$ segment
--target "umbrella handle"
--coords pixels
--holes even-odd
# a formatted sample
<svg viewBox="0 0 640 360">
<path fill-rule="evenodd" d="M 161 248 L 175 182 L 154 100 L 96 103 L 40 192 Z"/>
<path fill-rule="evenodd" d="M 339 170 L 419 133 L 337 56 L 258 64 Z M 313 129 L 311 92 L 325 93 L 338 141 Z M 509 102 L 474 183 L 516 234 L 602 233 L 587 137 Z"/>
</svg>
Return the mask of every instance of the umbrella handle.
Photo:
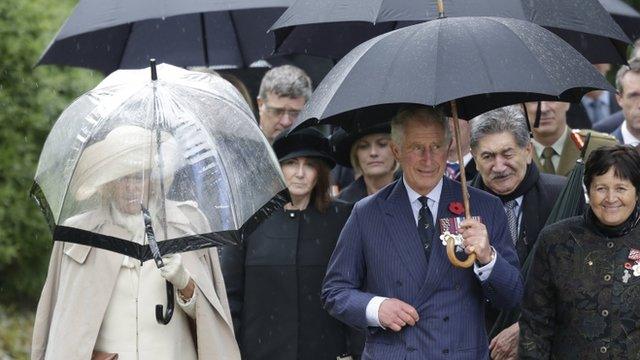
<svg viewBox="0 0 640 360">
<path fill-rule="evenodd" d="M 464 261 L 460 261 L 457 257 L 455 253 L 455 247 L 453 238 L 446 238 L 447 243 L 446 247 L 447 249 L 447 255 L 450 261 L 455 267 L 462 268 L 467 268 L 471 267 L 474 263 L 476 259 L 476 254 L 474 253 L 469 254 L 468 258 Z"/>
<path fill-rule="evenodd" d="M 456 139 L 456 148 L 458 160 L 460 167 L 462 197 L 465 213 L 465 219 L 471 219 L 471 213 L 469 201 L 469 195 L 467 187 L 466 173 L 464 165 L 461 147 L 459 139 L 460 139 L 460 128 L 456 101 L 454 99 L 450 104 L 453 117 L 454 131 L 454 135 Z M 468 268 L 473 265 L 476 259 L 476 254 L 474 253 L 469 254 L 467 260 L 463 262 L 458 259 L 455 254 L 455 247 L 453 238 L 447 238 L 447 253 L 449 260 L 455 267 L 462 268 Z"/>
<path fill-rule="evenodd" d="M 155 310 L 156 318 L 159 323 L 165 325 L 169 323 L 172 317 L 174 310 L 174 287 L 170 282 L 166 281 L 167 305 L 166 314 L 163 310 L 163 305 L 157 304 Z"/>
</svg>

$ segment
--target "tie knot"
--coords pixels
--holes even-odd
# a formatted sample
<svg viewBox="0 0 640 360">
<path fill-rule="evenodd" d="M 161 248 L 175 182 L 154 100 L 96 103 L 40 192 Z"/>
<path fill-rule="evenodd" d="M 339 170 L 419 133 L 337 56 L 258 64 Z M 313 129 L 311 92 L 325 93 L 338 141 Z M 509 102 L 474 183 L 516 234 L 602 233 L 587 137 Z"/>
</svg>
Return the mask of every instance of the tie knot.
<svg viewBox="0 0 640 360">
<path fill-rule="evenodd" d="M 427 207 L 428 202 L 428 198 L 425 196 L 420 196 L 418 199 L 422 206 L 423 207 Z"/>
<path fill-rule="evenodd" d="M 544 159 L 549 160 L 555 155 L 555 150 L 551 147 L 545 147 L 542 153 Z"/>
<path fill-rule="evenodd" d="M 511 210 L 513 210 L 517 205 L 517 201 L 515 200 L 510 200 L 506 202 L 505 201 L 504 206 Z"/>
</svg>

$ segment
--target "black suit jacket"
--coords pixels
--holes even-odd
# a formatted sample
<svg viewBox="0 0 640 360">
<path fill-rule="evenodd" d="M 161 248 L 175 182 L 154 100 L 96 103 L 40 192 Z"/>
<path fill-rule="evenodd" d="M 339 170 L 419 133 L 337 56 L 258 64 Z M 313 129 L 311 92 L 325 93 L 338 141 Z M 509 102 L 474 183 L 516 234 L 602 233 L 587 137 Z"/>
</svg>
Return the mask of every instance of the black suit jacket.
<svg viewBox="0 0 640 360">
<path fill-rule="evenodd" d="M 566 115 L 567 117 L 567 124 L 570 128 L 575 129 L 591 129 L 593 125 L 590 119 L 586 110 L 580 101 L 577 103 L 572 103 Z M 613 114 L 620 110 L 620 106 L 618 104 L 614 93 L 609 93 L 609 113 Z"/>
<path fill-rule="evenodd" d="M 562 190 L 567 182 L 567 178 L 563 176 L 542 173 L 534 186 L 524 196 L 522 204 L 522 219 L 520 236 L 526 246 L 526 253 L 522 254 L 519 253 L 520 263 L 523 264 L 528 254 L 531 250 L 540 232 L 544 226 Z M 584 197 L 581 197 L 582 201 L 582 206 L 584 203 Z"/>
</svg>

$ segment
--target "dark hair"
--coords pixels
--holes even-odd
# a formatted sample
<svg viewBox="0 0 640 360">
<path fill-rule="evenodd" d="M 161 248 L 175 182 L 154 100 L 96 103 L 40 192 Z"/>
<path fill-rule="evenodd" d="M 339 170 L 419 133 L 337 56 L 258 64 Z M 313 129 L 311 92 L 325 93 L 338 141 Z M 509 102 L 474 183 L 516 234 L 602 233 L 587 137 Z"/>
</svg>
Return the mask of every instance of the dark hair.
<svg viewBox="0 0 640 360">
<path fill-rule="evenodd" d="M 331 201 L 330 191 L 330 169 L 326 162 L 320 158 L 309 158 L 311 164 L 313 165 L 317 172 L 317 177 L 316 184 L 313 189 L 311 199 L 315 207 L 319 212 L 324 213 L 327 209 Z"/>
<path fill-rule="evenodd" d="M 615 176 L 621 179 L 629 180 L 636 189 L 640 191 L 640 152 L 634 147 L 626 145 L 612 145 L 610 146 L 604 146 L 593 151 L 590 155 L 585 165 L 584 184 L 588 190 L 595 176 L 599 176 L 605 174 L 613 167 Z"/>
</svg>

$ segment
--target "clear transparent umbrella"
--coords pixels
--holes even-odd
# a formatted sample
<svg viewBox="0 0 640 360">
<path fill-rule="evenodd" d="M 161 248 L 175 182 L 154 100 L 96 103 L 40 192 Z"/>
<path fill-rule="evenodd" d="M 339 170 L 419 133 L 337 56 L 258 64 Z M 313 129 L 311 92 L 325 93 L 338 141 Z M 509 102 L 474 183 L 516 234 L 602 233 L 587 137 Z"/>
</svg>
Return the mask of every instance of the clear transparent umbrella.
<svg viewBox="0 0 640 360">
<path fill-rule="evenodd" d="M 113 251 L 144 261 L 154 258 L 157 263 L 162 255 L 193 250 L 223 244 L 237 244 L 273 211 L 287 201 L 286 190 L 278 162 L 248 106 L 232 85 L 221 78 L 213 75 L 193 72 L 162 64 L 157 67 L 157 78 L 153 81 L 150 69 L 115 71 L 95 88 L 75 100 L 60 116 L 48 136 L 39 161 L 32 193 L 42 208 L 52 228 L 54 240 L 84 244 Z M 151 234 L 157 241 L 157 246 L 148 242 Z"/>
</svg>

